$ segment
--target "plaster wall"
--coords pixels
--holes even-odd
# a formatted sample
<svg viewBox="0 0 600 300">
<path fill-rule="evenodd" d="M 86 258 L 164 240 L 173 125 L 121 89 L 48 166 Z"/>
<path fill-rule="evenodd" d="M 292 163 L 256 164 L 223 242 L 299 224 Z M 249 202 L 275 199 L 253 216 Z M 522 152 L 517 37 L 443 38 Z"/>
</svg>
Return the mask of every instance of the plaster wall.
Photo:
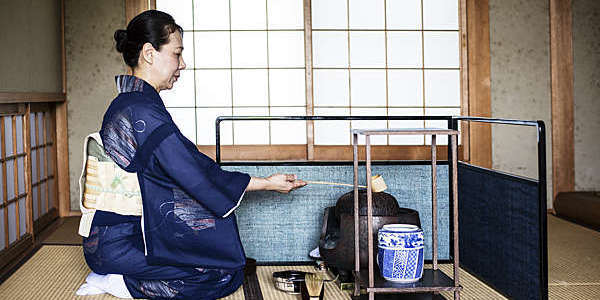
<svg viewBox="0 0 600 300">
<path fill-rule="evenodd" d="M 10 0 L 0 0 L 0 42 L 2 54 L 0 58 L 0 92 L 44 92 L 57 93 L 62 92 L 61 45 L 60 10 L 60 0 L 22 0 L 18 1 Z"/>
<path fill-rule="evenodd" d="M 545 0 L 489 0 L 490 31 L 491 73 L 491 103 L 492 117 L 531 120 L 544 120 L 546 127 L 547 194 L 552 196 L 551 110 L 549 40 L 549 2 Z M 534 127 L 528 127 L 505 125 L 492 125 L 492 150 L 493 168 L 531 178 L 538 179 L 537 164 L 537 146 L 536 131 Z M 548 207 L 551 207 L 551 196 L 548 196 Z"/>
<path fill-rule="evenodd" d="M 81 173 L 83 158 L 82 154 L 84 137 L 91 133 L 99 130 L 104 112 L 110 102 L 116 95 L 114 76 L 125 72 L 126 68 L 119 53 L 115 49 L 113 36 L 115 29 L 125 28 L 125 1 L 119 0 L 106 0 L 100 1 L 84 0 L 65 0 L 65 42 L 67 65 L 68 134 L 69 158 L 70 192 L 71 207 L 74 211 L 79 209 L 79 193 L 78 180 Z"/>
<path fill-rule="evenodd" d="M 574 85 L 574 113 L 575 187 L 577 191 L 600 191 L 600 0 L 573 0 L 572 10 L 573 14 L 573 25 Z"/>
</svg>

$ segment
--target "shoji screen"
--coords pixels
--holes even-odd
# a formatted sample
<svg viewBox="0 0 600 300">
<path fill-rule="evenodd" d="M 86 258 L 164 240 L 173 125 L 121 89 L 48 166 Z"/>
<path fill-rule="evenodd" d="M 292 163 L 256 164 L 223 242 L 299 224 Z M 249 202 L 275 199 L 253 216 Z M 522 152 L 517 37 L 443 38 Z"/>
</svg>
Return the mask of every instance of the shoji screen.
<svg viewBox="0 0 600 300">
<path fill-rule="evenodd" d="M 57 212 L 57 198 L 55 184 L 55 162 L 54 131 L 54 120 L 51 112 L 43 107 L 32 108 L 30 119 L 31 128 L 30 133 L 31 145 L 32 199 L 34 227 L 36 232 L 43 228 L 48 221 L 56 216 Z"/>
<path fill-rule="evenodd" d="M 312 27 L 314 86 L 314 115 L 391 116 L 415 116 L 460 115 L 460 74 L 459 1 L 453 0 L 312 0 Z M 350 128 L 409 128 L 446 127 L 445 121 L 381 121 L 315 122 L 315 145 L 351 145 Z M 377 136 L 370 140 L 375 145 L 424 145 L 430 143 L 429 138 L 424 136 Z M 437 143 L 446 144 L 446 140 L 442 139 Z"/>
<path fill-rule="evenodd" d="M 0 181 L 1 185 L 0 194 L 0 269 L 11 263 L 28 248 L 34 245 L 34 241 L 37 233 L 45 228 L 58 217 L 58 202 L 55 172 L 56 168 L 55 121 L 53 105 L 48 103 L 10 104 L 0 104 Z"/>
<path fill-rule="evenodd" d="M 184 0 L 178 1 L 156 0 L 157 9 L 171 14 L 184 30 L 183 40 L 184 48 L 183 56 L 187 66 L 173 89 L 160 92 L 167 108 L 184 135 L 199 145 L 215 145 L 215 118 L 222 115 L 255 116 L 306 115 L 303 0 L 234 0 L 222 1 L 200 0 Z M 252 144 L 263 145 L 306 144 L 306 122 L 253 121 L 225 123 L 221 129 L 221 145 L 245 145 Z"/>
<path fill-rule="evenodd" d="M 25 178 L 26 171 L 25 166 L 26 153 L 25 148 L 24 113 L 17 112 L 13 114 L 0 116 L 1 152 L 1 173 L 2 190 L 0 194 L 2 212 L 0 212 L 0 249 L 5 249 L 10 245 L 25 237 L 27 230 L 26 198 L 27 198 Z"/>
</svg>

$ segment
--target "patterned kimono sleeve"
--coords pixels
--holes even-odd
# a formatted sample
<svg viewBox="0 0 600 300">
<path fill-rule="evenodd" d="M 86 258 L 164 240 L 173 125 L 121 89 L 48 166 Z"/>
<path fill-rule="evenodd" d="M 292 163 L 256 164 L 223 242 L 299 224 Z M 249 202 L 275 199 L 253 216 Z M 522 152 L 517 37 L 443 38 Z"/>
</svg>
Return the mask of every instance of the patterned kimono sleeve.
<svg viewBox="0 0 600 300">
<path fill-rule="evenodd" d="M 238 206 L 251 177 L 246 173 L 225 171 L 211 159 L 197 150 L 196 146 L 177 130 L 163 140 L 155 149 L 153 153 L 162 170 L 166 173 L 187 193 L 209 210 L 216 216 L 226 217 Z"/>
</svg>

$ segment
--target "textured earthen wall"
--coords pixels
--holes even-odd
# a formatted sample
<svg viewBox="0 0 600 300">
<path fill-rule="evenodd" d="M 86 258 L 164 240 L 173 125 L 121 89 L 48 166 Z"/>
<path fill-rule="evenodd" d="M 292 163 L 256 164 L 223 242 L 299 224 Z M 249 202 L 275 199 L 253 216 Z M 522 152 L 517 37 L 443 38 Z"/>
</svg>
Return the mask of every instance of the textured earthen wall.
<svg viewBox="0 0 600 300">
<path fill-rule="evenodd" d="M 68 134 L 69 140 L 69 162 L 71 206 L 72 210 L 78 210 L 79 192 L 78 181 L 82 168 L 82 157 L 83 140 L 88 134 L 99 130 L 104 112 L 116 94 L 114 76 L 125 72 L 125 66 L 119 53 L 115 50 L 113 36 L 115 29 L 125 28 L 125 8 L 123 0 L 106 0 L 100 1 L 84 0 L 65 0 L 65 41 L 67 65 Z"/>
<path fill-rule="evenodd" d="M 573 36 L 574 70 L 574 115 L 575 165 L 575 189 L 581 191 L 600 190 L 600 0 L 573 0 Z"/>
<path fill-rule="evenodd" d="M 0 7 L 0 92 L 44 92 L 57 93 L 62 92 L 61 46 L 60 11 L 60 0 L 26 0 L 20 1 L 0 0 Z"/>
<path fill-rule="evenodd" d="M 551 174 L 551 107 L 550 84 L 549 35 L 549 4 L 547 0 L 489 0 L 490 30 L 492 116 L 496 118 L 507 118 L 531 120 L 542 120 L 546 123 L 548 196 L 552 194 Z M 493 168 L 533 178 L 538 178 L 536 132 L 534 127 L 523 128 L 504 125 L 492 126 Z M 551 202 L 549 196 L 547 201 L 550 208 Z"/>
</svg>

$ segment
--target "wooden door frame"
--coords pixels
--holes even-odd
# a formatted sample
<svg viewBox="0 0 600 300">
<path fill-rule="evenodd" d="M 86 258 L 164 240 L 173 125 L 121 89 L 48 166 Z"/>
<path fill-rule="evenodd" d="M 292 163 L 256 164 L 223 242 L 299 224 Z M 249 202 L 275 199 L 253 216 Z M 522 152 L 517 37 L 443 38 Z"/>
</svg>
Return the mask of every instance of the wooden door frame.
<svg viewBox="0 0 600 300">
<path fill-rule="evenodd" d="M 491 117 L 491 81 L 490 58 L 490 39 L 489 6 L 488 0 L 462 0 L 466 2 L 467 16 L 466 24 L 462 26 L 467 28 L 466 39 L 466 54 L 468 62 L 466 65 L 468 69 L 463 76 L 463 81 L 466 81 L 467 89 L 462 93 L 468 93 L 461 98 L 466 98 L 468 102 L 468 110 L 464 115 L 482 117 Z M 464 155 L 466 161 L 477 166 L 488 168 L 492 168 L 492 137 L 490 124 L 471 123 L 473 124 L 463 124 L 463 135 L 468 134 L 467 145 Z M 464 76 L 468 76 L 465 80 Z"/>
<path fill-rule="evenodd" d="M 550 30 L 550 57 L 551 79 L 551 111 L 552 137 L 551 141 L 552 147 L 552 200 L 560 192 L 574 191 L 575 187 L 574 142 L 574 79 L 572 33 L 572 0 L 549 0 Z"/>
<path fill-rule="evenodd" d="M 58 190 L 59 216 L 63 217 L 80 214 L 80 211 L 71 211 L 70 198 L 70 186 L 68 138 L 68 130 L 67 121 L 68 117 L 66 96 L 67 90 L 66 63 L 65 36 L 65 1 L 61 0 L 61 45 L 62 53 L 61 57 L 62 63 L 62 93 L 64 97 L 62 102 L 56 103 L 54 114 L 56 118 L 56 136 L 57 166 L 56 173 L 58 184 Z"/>
</svg>

